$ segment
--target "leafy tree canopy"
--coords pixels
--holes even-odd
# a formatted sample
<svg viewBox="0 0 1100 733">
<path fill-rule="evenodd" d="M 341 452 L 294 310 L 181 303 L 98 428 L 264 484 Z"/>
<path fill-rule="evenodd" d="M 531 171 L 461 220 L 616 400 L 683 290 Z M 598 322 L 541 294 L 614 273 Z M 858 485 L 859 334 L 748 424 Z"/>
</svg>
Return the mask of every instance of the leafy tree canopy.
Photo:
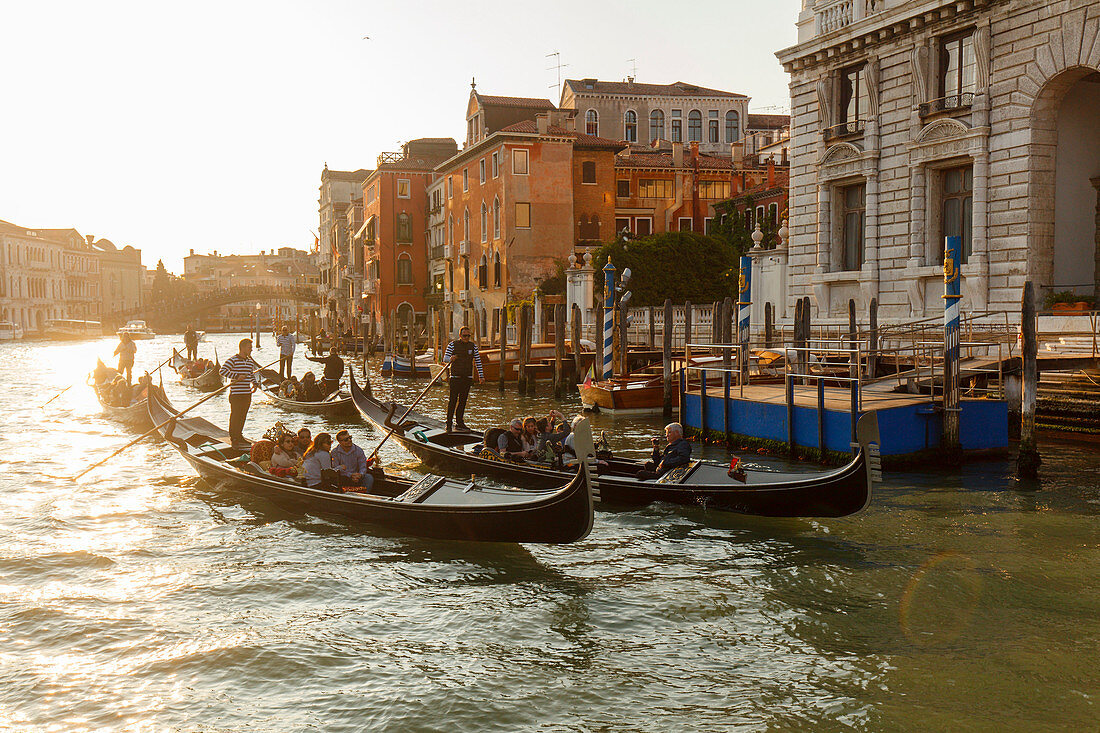
<svg viewBox="0 0 1100 733">
<path fill-rule="evenodd" d="M 729 243 L 718 238 L 691 232 L 667 232 L 633 240 L 622 239 L 603 245 L 597 253 L 594 265 L 600 271 L 610 258 L 620 274 L 625 267 L 631 270 L 632 278 L 627 287 L 633 292 L 630 307 L 659 306 L 669 297 L 675 304 L 689 300 L 693 302 L 712 302 L 737 295 L 738 261 L 733 248 Z M 603 276 L 597 272 L 597 291 L 602 292 Z"/>
</svg>

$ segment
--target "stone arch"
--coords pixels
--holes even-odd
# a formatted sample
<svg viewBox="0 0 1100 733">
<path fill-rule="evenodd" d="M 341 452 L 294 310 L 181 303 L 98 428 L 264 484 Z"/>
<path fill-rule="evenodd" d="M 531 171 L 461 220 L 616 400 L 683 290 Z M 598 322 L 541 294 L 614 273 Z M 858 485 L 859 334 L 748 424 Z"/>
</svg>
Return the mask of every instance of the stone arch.
<svg viewBox="0 0 1100 733">
<path fill-rule="evenodd" d="M 1030 104 L 1029 125 L 1030 141 L 1028 153 L 1027 277 L 1041 287 L 1055 286 L 1056 232 L 1056 192 L 1058 185 L 1059 114 L 1066 97 L 1080 83 L 1094 78 L 1100 82 L 1100 58 L 1094 66 L 1072 65 L 1047 76 L 1051 64 L 1043 63 L 1038 72 L 1044 75 L 1043 83 L 1038 88 Z M 1059 35 L 1051 34 L 1052 43 L 1041 46 L 1036 53 L 1036 65 L 1050 54 L 1050 47 Z M 1029 80 L 1034 81 L 1037 71 L 1029 71 Z M 1064 26 L 1061 35 L 1064 44 L 1067 30 Z"/>
<path fill-rule="evenodd" d="M 818 165 L 821 166 L 846 160 L 859 158 L 863 152 L 857 145 L 847 142 L 842 142 L 831 146 L 826 150 L 819 162 Z"/>
</svg>

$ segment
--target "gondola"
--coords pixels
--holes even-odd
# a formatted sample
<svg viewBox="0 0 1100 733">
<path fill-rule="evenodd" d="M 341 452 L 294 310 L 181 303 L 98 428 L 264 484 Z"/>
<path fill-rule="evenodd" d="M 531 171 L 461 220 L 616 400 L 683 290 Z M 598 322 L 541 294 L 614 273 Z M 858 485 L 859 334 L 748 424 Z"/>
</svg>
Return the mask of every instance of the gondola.
<svg viewBox="0 0 1100 733">
<path fill-rule="evenodd" d="M 641 462 L 610 458 L 598 467 L 598 500 L 615 505 L 637 505 L 659 502 L 693 505 L 750 515 L 777 517 L 840 517 L 858 513 L 870 503 L 873 481 L 881 480 L 877 417 L 867 412 L 858 422 L 859 450 L 849 463 L 838 469 L 814 474 L 747 471 L 744 484 L 728 476 L 726 466 L 697 460 L 656 480 L 640 480 L 634 475 L 642 466 Z M 377 400 L 351 376 L 351 398 L 363 417 L 382 431 L 395 427 L 394 437 L 431 468 L 458 475 L 492 475 L 509 483 L 540 489 L 560 482 L 565 470 L 532 463 L 520 464 L 478 457 L 473 451 L 482 443 L 482 436 L 472 432 L 446 432 L 443 423 L 411 411 L 398 426 L 394 424 L 406 410 L 403 406 Z"/>
<path fill-rule="evenodd" d="M 223 379 L 220 373 L 220 366 L 217 360 L 202 374 L 197 377 L 187 377 L 182 370 L 190 363 L 184 356 L 179 354 L 177 349 L 173 348 L 173 355 L 169 364 L 173 370 L 179 374 L 181 384 L 206 392 L 213 391 L 223 386 Z"/>
<path fill-rule="evenodd" d="M 268 369 L 261 369 L 260 374 L 260 389 L 273 403 L 282 408 L 291 411 L 312 414 L 321 414 L 333 417 L 353 415 L 357 413 L 351 399 L 346 393 L 338 391 L 321 401 L 315 402 L 292 400 L 278 395 L 277 391 L 281 378 L 278 372 Z"/>
<path fill-rule="evenodd" d="M 149 425 L 148 420 L 147 399 L 132 400 L 128 406 L 113 405 L 106 393 L 109 388 L 110 381 L 119 374 L 118 370 L 105 366 L 102 361 L 97 359 L 97 366 L 95 371 L 88 376 L 86 383 L 92 387 L 103 410 L 107 415 L 114 419 L 136 427 L 143 427 Z M 96 374 L 106 375 L 103 380 L 97 381 L 95 377 Z"/>
<path fill-rule="evenodd" d="M 589 534 L 593 523 L 593 504 L 589 469 L 583 466 L 559 488 L 539 492 L 519 491 L 429 475 L 417 480 L 387 475 L 378 470 L 371 492 L 339 492 L 307 487 L 293 479 L 282 479 L 270 475 L 248 460 L 246 452 L 229 447 L 228 434 L 202 418 L 184 416 L 171 421 L 175 411 L 157 395 L 148 403 L 148 417 L 156 424 L 168 421 L 160 433 L 196 471 L 202 479 L 215 488 L 245 491 L 311 515 L 334 515 L 368 522 L 402 534 L 447 540 L 564 544 L 581 540 Z M 578 435 L 587 435 L 587 454 L 592 454 L 590 429 L 585 422 Z"/>
</svg>

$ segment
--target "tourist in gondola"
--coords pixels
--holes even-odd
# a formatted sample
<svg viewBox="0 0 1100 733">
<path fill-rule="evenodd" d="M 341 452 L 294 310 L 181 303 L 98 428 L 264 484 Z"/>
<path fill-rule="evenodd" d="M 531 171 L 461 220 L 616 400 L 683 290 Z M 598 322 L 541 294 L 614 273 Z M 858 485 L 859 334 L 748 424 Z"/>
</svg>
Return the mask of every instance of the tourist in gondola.
<svg viewBox="0 0 1100 733">
<path fill-rule="evenodd" d="M 296 450 L 299 455 L 303 455 L 308 449 L 312 441 L 311 436 L 311 432 L 307 427 L 302 427 L 297 434 Z"/>
<path fill-rule="evenodd" d="M 653 450 L 652 460 L 647 462 L 644 468 L 638 471 L 637 475 L 638 479 L 651 479 L 658 478 L 674 468 L 685 465 L 690 464 L 692 448 L 690 443 L 684 439 L 682 426 L 678 423 L 670 423 L 665 428 L 666 445 L 662 451 L 660 447 L 660 441 L 655 436 L 652 440 Z"/>
<path fill-rule="evenodd" d="M 279 369 L 280 377 L 289 378 L 292 373 L 292 365 L 294 353 L 297 342 L 296 335 L 289 334 L 287 326 L 283 325 L 280 333 L 276 338 L 276 343 L 280 350 L 280 364 Z"/>
<path fill-rule="evenodd" d="M 290 433 L 283 433 L 278 439 L 272 455 L 270 473 L 278 477 L 296 477 L 298 473 L 298 466 L 302 459 L 295 449 L 297 442 L 296 436 Z"/>
<path fill-rule="evenodd" d="M 132 383 L 132 369 L 134 364 L 137 347 L 129 333 L 122 333 L 120 337 L 120 342 L 113 353 L 118 356 L 118 371 L 124 374 L 127 384 Z"/>
<path fill-rule="evenodd" d="M 259 384 L 259 372 L 256 363 L 251 359 L 252 345 L 251 339 L 246 338 L 239 341 L 239 352 L 225 361 L 220 370 L 220 374 L 231 381 L 229 389 L 230 416 L 229 431 L 234 447 L 247 446 L 251 444 L 243 437 L 243 431 L 251 401 L 251 396 Z"/>
<path fill-rule="evenodd" d="M 332 482 L 326 479 L 325 471 L 332 472 L 332 464 L 330 451 L 332 439 L 328 433 L 321 432 L 315 437 L 306 451 L 303 459 L 302 472 L 306 485 L 312 488 L 329 488 Z"/>
<path fill-rule="evenodd" d="M 499 455 L 510 460 L 526 460 L 526 454 L 522 440 L 523 432 L 523 420 L 517 417 L 511 421 L 508 430 L 501 433 L 497 439 L 496 449 Z"/>
<path fill-rule="evenodd" d="M 280 385 L 280 395 L 288 399 L 295 400 L 299 400 L 300 383 L 296 376 L 291 376 Z"/>
<path fill-rule="evenodd" d="M 344 375 L 345 365 L 343 359 L 339 356 L 339 351 L 334 345 L 328 356 L 321 358 L 306 356 L 308 360 L 324 365 L 322 397 L 338 390 L 340 381 Z"/>
<path fill-rule="evenodd" d="M 189 323 L 184 334 L 184 342 L 186 349 L 186 357 L 188 361 L 197 360 L 198 334 Z"/>
<path fill-rule="evenodd" d="M 313 372 L 307 372 L 303 377 L 299 384 L 298 395 L 298 400 L 305 402 L 319 402 L 324 398 L 320 388 L 317 383 L 316 378 Z"/>
<path fill-rule="evenodd" d="M 475 378 L 478 383 L 483 382 L 484 374 L 478 344 L 471 342 L 471 329 L 464 325 L 460 330 L 459 340 L 452 340 L 446 348 L 443 359 L 445 364 L 450 364 L 449 383 L 449 392 L 446 427 L 447 432 L 452 432 L 452 423 L 461 431 L 469 430 L 464 421 L 464 412 L 470 388 Z M 476 366 L 476 377 L 473 375 Z"/>
<path fill-rule="evenodd" d="M 340 474 L 342 486 L 359 486 L 368 489 L 373 485 L 374 477 L 369 471 L 369 462 L 362 448 L 354 444 L 352 437 L 347 430 L 341 430 L 336 434 L 337 446 L 331 450 L 331 456 L 333 467 Z"/>
</svg>

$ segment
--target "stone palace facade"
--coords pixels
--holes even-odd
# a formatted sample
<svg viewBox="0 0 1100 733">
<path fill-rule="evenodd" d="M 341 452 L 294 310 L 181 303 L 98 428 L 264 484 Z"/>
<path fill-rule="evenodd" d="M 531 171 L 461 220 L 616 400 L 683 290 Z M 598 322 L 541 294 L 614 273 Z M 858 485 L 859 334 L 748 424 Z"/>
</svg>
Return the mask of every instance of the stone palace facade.
<svg viewBox="0 0 1100 733">
<path fill-rule="evenodd" d="M 1018 310 L 1023 282 L 1030 278 L 1042 292 L 1072 290 L 1084 295 L 1100 295 L 1100 247 L 1097 233 L 1100 162 L 1100 0 L 805 0 L 797 23 L 799 44 L 776 54 L 791 75 L 792 131 L 788 307 L 799 296 L 812 295 L 819 317 L 842 317 L 851 297 L 864 309 L 877 297 L 883 318 L 901 320 L 941 314 L 943 237 L 963 237 L 964 311 Z"/>
</svg>

